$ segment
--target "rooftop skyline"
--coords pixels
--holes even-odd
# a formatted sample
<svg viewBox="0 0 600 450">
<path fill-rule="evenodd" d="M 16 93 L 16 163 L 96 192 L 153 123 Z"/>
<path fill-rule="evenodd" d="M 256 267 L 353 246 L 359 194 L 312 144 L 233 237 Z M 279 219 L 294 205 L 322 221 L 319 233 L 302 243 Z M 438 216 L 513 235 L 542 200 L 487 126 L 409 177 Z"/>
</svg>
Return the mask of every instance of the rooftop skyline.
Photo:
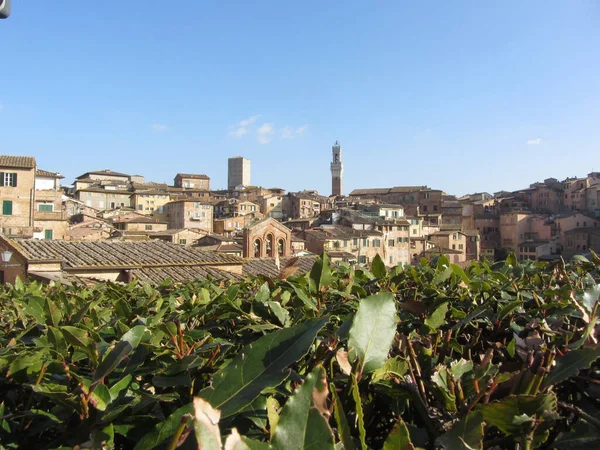
<svg viewBox="0 0 600 450">
<path fill-rule="evenodd" d="M 65 185 L 84 172 L 105 169 L 146 176 L 146 180 L 171 183 L 177 173 L 206 173 L 215 189 L 227 187 L 227 159 L 238 155 L 252 160 L 252 184 L 289 190 L 316 189 L 325 195 L 331 191 L 331 146 L 338 138 L 344 153 L 344 194 L 354 189 L 424 184 L 457 195 L 485 191 L 516 190 L 549 177 L 562 179 L 600 169 L 593 159 L 598 150 L 600 106 L 600 61 L 596 56 L 600 43 L 600 5 L 596 1 L 423 4 L 306 1 L 296 5 L 276 2 L 212 4 L 185 0 L 164 7 L 164 2 L 125 2 L 109 14 L 103 3 L 65 0 L 58 2 L 14 2 L 10 19 L 0 22 L 2 68 L 0 98 L 0 154 L 35 156 L 40 168 L 63 173 Z"/>
</svg>

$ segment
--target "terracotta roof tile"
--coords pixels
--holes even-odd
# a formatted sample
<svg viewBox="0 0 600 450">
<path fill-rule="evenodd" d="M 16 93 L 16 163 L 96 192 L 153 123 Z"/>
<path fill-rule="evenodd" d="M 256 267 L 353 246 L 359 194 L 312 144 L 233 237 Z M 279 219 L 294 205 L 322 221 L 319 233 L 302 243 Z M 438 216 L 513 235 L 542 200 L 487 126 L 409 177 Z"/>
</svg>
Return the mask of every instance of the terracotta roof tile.
<svg viewBox="0 0 600 450">
<path fill-rule="evenodd" d="M 197 179 L 205 179 L 210 180 L 210 177 L 204 174 L 187 174 L 179 173 L 175 176 L 178 176 L 182 178 Z"/>
<path fill-rule="evenodd" d="M 36 169 L 36 176 L 42 177 L 53 178 L 59 178 L 61 179 L 65 177 L 59 173 L 51 172 L 40 169 Z"/>
<path fill-rule="evenodd" d="M 30 240 L 11 241 L 12 245 L 29 260 L 62 260 L 65 268 L 89 268 L 110 266 L 115 267 L 177 266 L 233 264 L 240 264 L 244 261 L 237 256 L 212 253 L 193 248 L 185 247 L 158 240 L 143 241 L 139 242 L 119 241 L 69 242 L 56 240 Z"/>
<path fill-rule="evenodd" d="M 35 168 L 36 166 L 35 157 L 22 156 L 0 155 L 0 167 L 25 168 Z"/>
</svg>

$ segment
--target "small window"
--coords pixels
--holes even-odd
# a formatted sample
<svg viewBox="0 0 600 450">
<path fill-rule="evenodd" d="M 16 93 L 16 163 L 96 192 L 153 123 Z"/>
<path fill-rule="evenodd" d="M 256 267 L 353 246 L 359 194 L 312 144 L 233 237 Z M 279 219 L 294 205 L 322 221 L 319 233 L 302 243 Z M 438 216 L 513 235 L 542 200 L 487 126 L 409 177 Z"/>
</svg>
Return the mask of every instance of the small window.
<svg viewBox="0 0 600 450">
<path fill-rule="evenodd" d="M 459 250 L 463 250 L 463 244 L 459 244 Z"/>
<path fill-rule="evenodd" d="M 48 240 L 52 240 L 53 238 L 53 230 L 45 230 L 44 233 L 44 239 Z"/>
<path fill-rule="evenodd" d="M 150 225 L 145 225 L 145 230 L 152 230 L 152 227 L 154 226 Z"/>
<path fill-rule="evenodd" d="M 16 187 L 17 185 L 17 173 L 4 172 L 0 172 L 0 186 L 5 186 Z"/>
<path fill-rule="evenodd" d="M 14 203 L 10 200 L 4 200 L 3 203 L 2 214 L 5 215 L 12 215 L 13 208 L 11 207 L 13 206 L 12 203 Z"/>
<path fill-rule="evenodd" d="M 179 244 L 184 245 L 186 244 L 186 239 L 179 239 Z"/>
<path fill-rule="evenodd" d="M 54 205 L 52 204 L 38 204 L 38 211 L 41 212 L 53 212 L 53 209 Z"/>
</svg>

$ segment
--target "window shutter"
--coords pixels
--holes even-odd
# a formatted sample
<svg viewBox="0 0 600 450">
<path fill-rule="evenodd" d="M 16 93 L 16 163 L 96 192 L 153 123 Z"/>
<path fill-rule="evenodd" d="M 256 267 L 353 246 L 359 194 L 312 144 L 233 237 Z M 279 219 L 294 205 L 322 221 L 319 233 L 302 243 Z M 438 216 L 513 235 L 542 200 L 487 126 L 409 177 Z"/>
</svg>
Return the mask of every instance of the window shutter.
<svg viewBox="0 0 600 450">
<path fill-rule="evenodd" d="M 17 173 L 13 173 L 12 182 L 12 186 L 15 187 L 17 186 Z"/>
<path fill-rule="evenodd" d="M 4 172 L 0 172 L 0 186 L 4 186 Z"/>
<path fill-rule="evenodd" d="M 3 215 L 12 215 L 12 201 L 8 200 L 4 200 L 6 201 L 3 201 Z"/>
</svg>

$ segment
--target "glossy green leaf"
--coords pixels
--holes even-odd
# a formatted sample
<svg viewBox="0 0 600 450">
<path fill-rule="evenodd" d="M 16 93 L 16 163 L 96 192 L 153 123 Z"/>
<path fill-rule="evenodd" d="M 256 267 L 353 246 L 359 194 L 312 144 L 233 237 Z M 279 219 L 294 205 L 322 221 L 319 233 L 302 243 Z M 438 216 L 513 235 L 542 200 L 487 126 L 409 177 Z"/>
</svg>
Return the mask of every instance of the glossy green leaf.
<svg viewBox="0 0 600 450">
<path fill-rule="evenodd" d="M 395 298 L 392 293 L 386 292 L 367 297 L 361 300 L 350 330 L 348 344 L 351 359 L 359 359 L 359 369 L 361 373 L 369 373 L 383 366 L 388 357 L 388 354 L 396 333 L 396 315 Z"/>
<path fill-rule="evenodd" d="M 451 429 L 439 437 L 436 441 L 436 445 L 448 450 L 483 450 L 484 423 L 481 413 L 475 411 L 470 413 L 459 421 L 454 424 Z"/>
<path fill-rule="evenodd" d="M 480 406 L 479 410 L 487 424 L 495 426 L 507 435 L 517 435 L 523 432 L 522 424 L 515 422 L 514 418 L 524 415 L 540 418 L 547 412 L 555 412 L 557 408 L 557 400 L 555 394 L 546 394 L 535 396 L 527 395 L 513 396 L 507 397 L 501 400 Z"/>
<path fill-rule="evenodd" d="M 557 358 L 556 358 L 554 367 L 550 371 L 543 384 L 544 387 L 552 386 L 562 382 L 578 374 L 580 370 L 588 368 L 600 357 L 600 346 L 584 348 L 577 350 L 572 350 Z"/>
<path fill-rule="evenodd" d="M 321 449 L 334 449 L 334 435 L 328 424 L 328 414 L 327 405 L 328 387 L 324 368 L 318 365 L 306 378 L 304 382 L 286 402 L 282 410 L 272 443 L 272 449 L 277 450 L 300 450 L 308 448 Z"/>
<path fill-rule="evenodd" d="M 139 344 L 146 331 L 146 327 L 142 325 L 138 325 L 127 332 L 120 340 L 110 352 L 109 354 L 104 357 L 98 366 L 94 374 L 92 381 L 91 389 L 107 376 L 110 373 L 126 358 L 135 350 Z"/>
<path fill-rule="evenodd" d="M 169 415 L 164 421 L 160 422 L 139 441 L 134 448 L 134 450 L 150 450 L 160 445 L 168 439 L 172 438 L 182 421 L 182 418 L 187 415 L 192 416 L 194 412 L 194 408 L 192 402 L 174 411 L 171 415 Z"/>
<path fill-rule="evenodd" d="M 410 435 L 405 423 L 404 422 L 401 417 L 399 417 L 394 427 L 386 439 L 383 446 L 383 450 L 416 450 L 410 438 Z"/>
<path fill-rule="evenodd" d="M 63 326 L 59 328 L 66 341 L 77 349 L 79 347 L 87 347 L 91 346 L 94 341 L 89 338 L 88 332 L 83 329 L 71 326 Z"/>
<path fill-rule="evenodd" d="M 316 292 L 330 285 L 331 279 L 331 269 L 328 257 L 326 251 L 314 263 L 309 276 L 309 280 L 312 292 Z"/>
<path fill-rule="evenodd" d="M 366 431 L 364 425 L 364 416 L 361 396 L 359 391 L 358 382 L 354 374 L 351 374 L 352 392 L 352 397 L 354 401 L 355 407 L 356 421 L 355 425 L 358 430 L 360 444 L 362 450 L 367 450 L 366 439 Z"/>
<path fill-rule="evenodd" d="M 51 346 L 59 355 L 63 357 L 67 356 L 68 349 L 66 340 L 65 340 L 63 335 L 59 329 L 54 327 L 48 327 L 48 341 Z"/>
<path fill-rule="evenodd" d="M 338 434 L 345 450 L 354 450 L 355 447 L 350 427 L 341 401 L 338 394 L 337 395 L 335 384 L 331 383 L 331 391 L 333 399 L 333 407 L 335 420 L 337 427 Z"/>
<path fill-rule="evenodd" d="M 450 278 L 454 272 L 453 268 L 450 266 L 448 266 L 441 270 L 433 277 L 432 284 L 437 286 Z"/>
<path fill-rule="evenodd" d="M 266 404 L 267 414 L 269 425 L 270 435 L 271 439 L 272 439 L 276 429 L 279 419 L 279 413 L 278 411 L 280 406 L 278 401 L 273 397 L 269 397 Z"/>
<path fill-rule="evenodd" d="M 386 268 L 384 263 L 379 254 L 376 254 L 372 261 L 371 270 L 373 274 L 376 278 L 384 278 L 386 275 Z"/>
<path fill-rule="evenodd" d="M 445 302 L 438 306 L 432 314 L 423 321 L 428 326 L 433 330 L 436 330 L 442 326 L 445 322 L 445 316 L 448 311 L 449 307 L 448 302 Z"/>
<path fill-rule="evenodd" d="M 275 387 L 288 376 L 287 367 L 305 355 L 320 329 L 328 322 L 328 318 L 308 320 L 298 325 L 278 331 L 272 332 L 243 348 L 227 366 L 213 376 L 212 386 L 204 389 L 198 394 L 220 410 L 223 418 L 233 415 L 250 403 L 267 387 Z"/>
</svg>

